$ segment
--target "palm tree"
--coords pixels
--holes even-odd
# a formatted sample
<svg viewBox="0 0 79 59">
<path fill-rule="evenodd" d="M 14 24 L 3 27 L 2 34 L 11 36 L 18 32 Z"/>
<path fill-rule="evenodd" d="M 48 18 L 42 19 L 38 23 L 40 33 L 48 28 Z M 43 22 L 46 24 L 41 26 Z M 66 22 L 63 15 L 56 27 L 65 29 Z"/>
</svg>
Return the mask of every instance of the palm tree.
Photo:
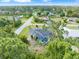
<svg viewBox="0 0 79 59">
<path fill-rule="evenodd" d="M 61 22 L 57 22 L 50 20 L 51 22 L 49 25 L 48 23 L 49 27 L 53 33 L 53 38 L 59 38 L 60 40 L 64 37 L 62 35 L 63 31 L 59 30 L 59 28 L 61 24 Z"/>
</svg>

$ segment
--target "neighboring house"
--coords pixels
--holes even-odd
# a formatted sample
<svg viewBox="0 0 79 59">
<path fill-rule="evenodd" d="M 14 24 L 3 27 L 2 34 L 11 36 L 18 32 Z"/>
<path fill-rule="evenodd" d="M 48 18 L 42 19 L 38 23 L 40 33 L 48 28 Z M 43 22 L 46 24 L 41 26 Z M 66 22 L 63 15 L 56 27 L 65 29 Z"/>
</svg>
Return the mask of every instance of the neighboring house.
<svg viewBox="0 0 79 59">
<path fill-rule="evenodd" d="M 15 16 L 15 19 L 16 21 L 23 17 L 23 15 L 19 15 L 21 16 Z"/>
<path fill-rule="evenodd" d="M 68 20 L 68 23 L 76 23 L 76 22 L 78 18 L 74 17 L 76 18 L 73 17 L 72 18 L 68 18 L 67 22 Z"/>
<path fill-rule="evenodd" d="M 43 17 L 43 20 L 47 20 L 46 21 L 50 19 L 48 18 L 50 17 L 47 16 Z"/>
<path fill-rule="evenodd" d="M 79 39 L 79 30 L 77 29 L 70 29 L 66 27 L 63 27 L 64 31 L 66 31 L 63 35 L 65 38 L 70 37 L 76 37 L 77 38 L 78 37 Z"/>
<path fill-rule="evenodd" d="M 11 11 L 4 11 L 0 10 L 0 14 L 6 14 L 10 12 Z"/>
<path fill-rule="evenodd" d="M 50 12 L 49 12 L 48 16 L 55 16 L 55 14 Z"/>
<path fill-rule="evenodd" d="M 23 17 L 23 15 L 18 15 L 20 16 L 14 16 L 15 20 L 16 21 Z M 9 20 L 13 20 L 13 16 L 8 16 L 7 19 Z"/>
<path fill-rule="evenodd" d="M 15 11 L 15 14 L 21 14 L 21 11 L 17 11 L 19 10 Z"/>
</svg>

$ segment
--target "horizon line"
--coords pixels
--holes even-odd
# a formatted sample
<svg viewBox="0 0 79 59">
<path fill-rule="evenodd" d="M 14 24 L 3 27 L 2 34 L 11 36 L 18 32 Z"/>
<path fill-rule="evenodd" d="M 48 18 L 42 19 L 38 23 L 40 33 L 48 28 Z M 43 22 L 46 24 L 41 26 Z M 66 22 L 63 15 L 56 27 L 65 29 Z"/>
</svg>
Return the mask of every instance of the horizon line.
<svg viewBox="0 0 79 59">
<path fill-rule="evenodd" d="M 3 5 L 5 4 L 0 4 L 0 6 L 79 6 L 79 4 L 7 4 Z"/>
</svg>

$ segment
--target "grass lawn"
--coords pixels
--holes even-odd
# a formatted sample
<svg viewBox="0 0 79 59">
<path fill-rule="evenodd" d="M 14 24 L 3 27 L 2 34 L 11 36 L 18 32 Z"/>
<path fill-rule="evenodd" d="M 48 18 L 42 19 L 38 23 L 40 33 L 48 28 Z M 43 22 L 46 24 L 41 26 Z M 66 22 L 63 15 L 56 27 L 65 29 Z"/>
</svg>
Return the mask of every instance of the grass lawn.
<svg viewBox="0 0 79 59">
<path fill-rule="evenodd" d="M 26 35 L 27 38 L 29 34 L 29 27 L 27 27 L 23 29 L 23 30 L 19 35 L 19 36 L 24 35 Z"/>
<path fill-rule="evenodd" d="M 21 22 L 24 23 L 25 23 L 26 19 L 27 20 L 29 19 L 25 17 L 20 18 Z"/>
<path fill-rule="evenodd" d="M 33 24 L 37 23 L 35 22 L 34 19 L 33 17 L 32 24 Z"/>
<path fill-rule="evenodd" d="M 29 26 L 25 28 L 24 28 L 20 34 L 18 35 L 26 35 L 27 38 L 29 35 L 30 28 L 34 28 L 34 26 Z"/>
<path fill-rule="evenodd" d="M 27 38 L 29 35 L 29 33 L 30 29 L 35 28 L 36 28 L 36 25 L 31 25 L 27 27 L 23 29 L 23 30 L 19 35 L 19 36 L 24 35 L 26 35 Z M 39 26 L 39 28 L 42 28 L 42 26 Z"/>
<path fill-rule="evenodd" d="M 60 17 L 61 18 L 52 18 L 50 19 L 54 21 L 57 22 L 64 20 Z"/>
<path fill-rule="evenodd" d="M 8 20 L 12 20 L 13 18 L 10 16 L 0 16 L 0 19 L 3 18 L 7 20 L 8 18 Z"/>
<path fill-rule="evenodd" d="M 68 24 L 65 26 L 71 29 L 79 29 L 78 26 L 79 28 L 79 24 L 77 23 L 72 24 L 74 23 L 70 24 Z"/>
</svg>

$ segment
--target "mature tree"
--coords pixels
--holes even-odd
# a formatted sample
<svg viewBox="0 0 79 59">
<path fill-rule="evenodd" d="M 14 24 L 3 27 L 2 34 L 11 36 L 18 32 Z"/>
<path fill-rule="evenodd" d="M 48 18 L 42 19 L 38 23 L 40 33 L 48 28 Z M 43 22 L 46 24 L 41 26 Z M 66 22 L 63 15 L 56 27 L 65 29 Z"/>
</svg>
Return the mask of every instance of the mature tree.
<svg viewBox="0 0 79 59">
<path fill-rule="evenodd" d="M 27 45 L 20 40 L 21 39 L 15 38 L 11 38 L 7 37 L 7 38 L 0 37 L 0 58 L 3 59 L 34 59 L 35 58 L 33 54 L 33 53 L 30 52 Z"/>
<path fill-rule="evenodd" d="M 56 37 L 60 39 L 61 40 L 63 38 L 62 33 L 63 35 L 63 31 L 59 30 L 59 28 L 61 24 L 61 22 L 50 21 L 52 22 L 49 24 L 48 24 L 50 29 L 51 29 L 53 33 L 53 37 L 55 37 L 56 39 Z"/>
</svg>

